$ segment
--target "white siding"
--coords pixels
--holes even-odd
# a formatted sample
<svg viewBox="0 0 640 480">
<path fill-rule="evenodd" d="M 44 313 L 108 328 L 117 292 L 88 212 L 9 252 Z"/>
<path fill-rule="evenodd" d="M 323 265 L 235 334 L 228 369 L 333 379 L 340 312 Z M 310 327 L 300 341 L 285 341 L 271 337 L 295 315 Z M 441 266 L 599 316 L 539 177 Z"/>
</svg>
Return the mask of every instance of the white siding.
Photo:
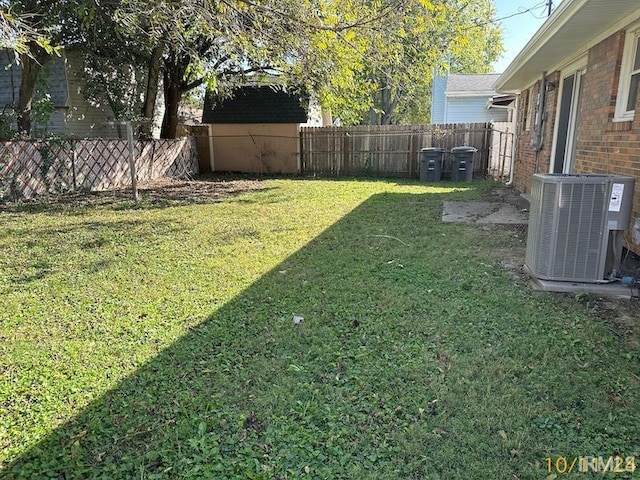
<svg viewBox="0 0 640 480">
<path fill-rule="evenodd" d="M 486 105 L 489 99 L 488 97 L 449 97 L 447 100 L 445 116 L 444 122 L 439 123 L 463 123 L 486 122 L 506 122 L 508 113 L 506 109 L 487 109 Z"/>
<path fill-rule="evenodd" d="M 118 137 L 115 127 L 105 125 L 105 122 L 113 118 L 113 114 L 108 106 L 98 108 L 89 104 L 82 93 L 84 83 L 81 75 L 82 63 L 82 58 L 79 53 L 71 52 L 65 50 L 62 57 L 55 57 L 45 65 L 47 89 L 56 108 L 46 129 L 48 133 L 62 134 L 79 138 Z M 6 68 L 13 60 L 13 56 L 8 50 L 0 52 L 0 112 L 11 112 L 17 102 L 21 76 L 20 68 L 14 65 L 10 68 Z M 40 125 L 34 126 L 39 129 L 44 127 Z"/>
<path fill-rule="evenodd" d="M 438 75 L 434 75 L 432 91 L 431 121 L 432 124 L 440 124 L 445 123 L 445 106 L 446 100 L 445 93 L 447 82 L 447 78 Z"/>
<path fill-rule="evenodd" d="M 105 103 L 101 105 L 93 105 L 88 102 L 83 94 L 84 86 L 84 80 L 82 76 L 83 60 L 81 54 L 77 52 L 65 51 L 68 94 L 66 124 L 65 133 L 69 136 L 80 138 L 118 138 L 118 129 L 105 123 L 113 120 L 114 116 L 109 106 Z"/>
<path fill-rule="evenodd" d="M 47 85 L 47 90 L 55 107 L 49 124 L 45 126 L 48 133 L 63 134 L 66 108 L 67 96 L 63 57 L 56 57 L 43 65 L 43 78 Z M 13 113 L 13 109 L 18 102 L 20 84 L 21 80 L 21 69 L 14 63 L 14 55 L 8 50 L 1 50 L 0 55 L 0 113 Z M 34 123 L 34 127 L 42 129 L 43 127 Z"/>
</svg>

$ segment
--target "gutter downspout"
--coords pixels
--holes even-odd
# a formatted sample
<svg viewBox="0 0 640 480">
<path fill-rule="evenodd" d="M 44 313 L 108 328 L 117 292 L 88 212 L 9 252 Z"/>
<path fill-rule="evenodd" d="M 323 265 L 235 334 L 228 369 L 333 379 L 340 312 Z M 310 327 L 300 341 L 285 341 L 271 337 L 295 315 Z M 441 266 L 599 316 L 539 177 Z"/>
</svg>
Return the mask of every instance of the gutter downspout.
<svg viewBox="0 0 640 480">
<path fill-rule="evenodd" d="M 515 178 L 515 162 L 517 151 L 517 140 L 516 142 L 517 134 L 517 119 L 513 122 L 516 126 L 513 130 L 512 150 L 511 154 L 510 165 L 510 174 L 508 182 L 504 185 L 511 188 L 514 184 Z M 516 106 L 514 112 L 519 112 L 520 100 L 521 97 L 519 93 L 516 97 Z"/>
<path fill-rule="evenodd" d="M 534 149 L 535 153 L 535 157 L 534 174 L 539 172 L 539 154 L 543 147 L 544 137 L 543 139 L 544 112 L 546 97 L 547 80 L 546 77 L 547 72 L 545 71 L 542 75 L 538 98 L 539 101 L 535 129 L 535 137 L 531 140 L 531 145 Z"/>
</svg>

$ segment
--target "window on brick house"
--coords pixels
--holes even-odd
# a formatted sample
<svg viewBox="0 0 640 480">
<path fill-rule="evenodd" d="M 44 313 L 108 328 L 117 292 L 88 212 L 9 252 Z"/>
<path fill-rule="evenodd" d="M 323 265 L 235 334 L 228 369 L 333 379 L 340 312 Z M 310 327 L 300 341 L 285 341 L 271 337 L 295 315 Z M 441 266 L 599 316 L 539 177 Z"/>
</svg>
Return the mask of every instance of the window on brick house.
<svg viewBox="0 0 640 480">
<path fill-rule="evenodd" d="M 640 91 L 640 28 L 627 31 L 620 74 L 620 81 L 616 103 L 615 120 L 631 120 L 634 118 L 636 105 Z"/>
</svg>

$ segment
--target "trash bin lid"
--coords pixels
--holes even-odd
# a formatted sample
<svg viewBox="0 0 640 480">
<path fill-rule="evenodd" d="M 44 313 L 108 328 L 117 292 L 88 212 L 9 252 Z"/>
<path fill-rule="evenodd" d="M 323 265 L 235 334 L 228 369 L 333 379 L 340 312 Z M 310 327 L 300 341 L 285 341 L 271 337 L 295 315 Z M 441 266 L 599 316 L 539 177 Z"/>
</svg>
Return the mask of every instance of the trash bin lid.
<svg viewBox="0 0 640 480">
<path fill-rule="evenodd" d="M 475 147 L 469 146 L 457 146 L 459 147 L 454 147 L 451 149 L 451 153 L 475 153 L 478 151 Z"/>
<path fill-rule="evenodd" d="M 423 148 L 420 150 L 421 152 L 425 151 L 440 152 L 444 152 L 445 150 L 445 149 L 434 147 L 426 147 L 428 148 Z"/>
</svg>

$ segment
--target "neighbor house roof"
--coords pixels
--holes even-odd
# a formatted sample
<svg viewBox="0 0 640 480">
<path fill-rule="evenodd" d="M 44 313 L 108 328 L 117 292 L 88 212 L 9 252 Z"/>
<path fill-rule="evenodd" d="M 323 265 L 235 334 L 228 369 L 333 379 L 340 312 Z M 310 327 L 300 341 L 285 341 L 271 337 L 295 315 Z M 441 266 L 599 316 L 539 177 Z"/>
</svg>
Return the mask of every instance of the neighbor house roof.
<svg viewBox="0 0 640 480">
<path fill-rule="evenodd" d="M 275 123 L 305 123 L 307 119 L 307 111 L 303 108 L 300 96 L 286 91 L 268 86 L 245 86 L 235 90 L 233 97 L 221 100 L 215 98 L 215 96 L 208 93 L 205 98 L 203 115 L 202 119 L 203 123 L 230 124 Z"/>
<path fill-rule="evenodd" d="M 445 93 L 448 96 L 488 96 L 495 93 L 493 86 L 496 80 L 499 78 L 500 74 L 449 74 L 447 78 L 447 83 Z"/>
<path fill-rule="evenodd" d="M 494 85 L 497 91 L 517 93 L 527 88 L 542 76 L 542 72 L 551 72 L 561 67 L 563 63 L 579 57 L 590 48 L 619 30 L 624 28 L 632 21 L 640 16 L 640 5 L 638 0 L 563 0 L 556 9 L 519 53 Z"/>
</svg>

